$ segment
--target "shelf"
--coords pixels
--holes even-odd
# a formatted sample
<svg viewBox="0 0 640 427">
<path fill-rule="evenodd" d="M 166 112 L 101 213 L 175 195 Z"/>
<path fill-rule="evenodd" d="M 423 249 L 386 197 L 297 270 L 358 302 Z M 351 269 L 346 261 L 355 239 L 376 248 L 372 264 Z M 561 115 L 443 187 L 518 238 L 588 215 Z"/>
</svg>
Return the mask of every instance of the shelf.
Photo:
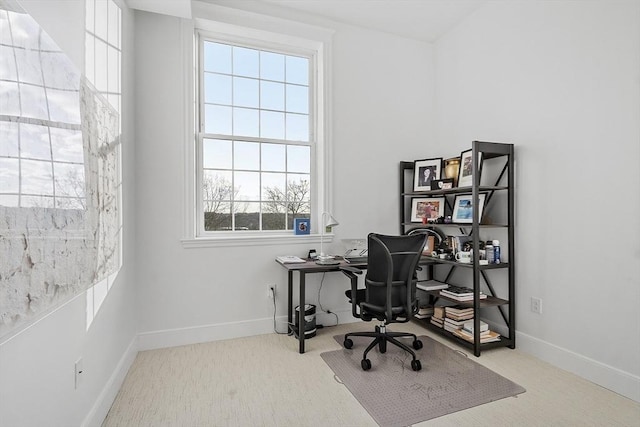
<svg viewBox="0 0 640 427">
<path fill-rule="evenodd" d="M 443 264 L 452 265 L 457 267 L 468 268 L 473 268 L 475 264 L 471 263 L 468 264 L 455 261 L 445 260 L 433 257 L 423 256 L 421 259 L 420 264 Z M 499 264 L 493 264 L 479 265 L 475 266 L 476 267 L 481 270 L 497 269 L 508 268 L 510 264 L 506 262 L 502 262 Z"/>
<path fill-rule="evenodd" d="M 437 195 L 442 195 L 470 193 L 472 192 L 472 187 L 456 187 L 451 189 L 439 190 L 435 190 L 415 192 L 405 192 L 401 193 L 402 196 L 409 197 L 415 197 Z M 487 192 L 504 190 L 508 190 L 509 188 L 505 186 L 481 186 L 477 188 L 479 192 Z"/>
<path fill-rule="evenodd" d="M 475 349 L 474 343 L 465 340 L 444 329 L 432 324 L 429 317 L 420 319 L 415 317 L 411 320 L 440 335 L 444 336 L 460 345 L 473 350 Z M 507 337 L 501 335 L 500 341 L 495 342 L 481 343 L 480 346 L 482 350 L 491 348 L 506 347 L 515 348 L 515 345 L 513 341 Z"/>
<path fill-rule="evenodd" d="M 462 223 L 429 223 L 425 224 L 418 222 L 404 222 L 400 225 L 407 226 L 412 226 L 418 228 L 424 228 L 436 226 L 439 227 L 453 226 L 454 227 L 472 227 L 474 224 Z M 477 224 L 481 228 L 503 228 L 508 227 L 508 224 Z"/>
<path fill-rule="evenodd" d="M 487 295 L 487 297 L 479 300 L 480 304 L 480 308 L 484 308 L 505 305 L 509 304 L 508 300 Z M 436 290 L 430 291 L 423 291 L 436 297 L 456 304 L 465 307 L 473 307 L 475 301 L 459 301 L 455 299 L 442 295 Z"/>
</svg>

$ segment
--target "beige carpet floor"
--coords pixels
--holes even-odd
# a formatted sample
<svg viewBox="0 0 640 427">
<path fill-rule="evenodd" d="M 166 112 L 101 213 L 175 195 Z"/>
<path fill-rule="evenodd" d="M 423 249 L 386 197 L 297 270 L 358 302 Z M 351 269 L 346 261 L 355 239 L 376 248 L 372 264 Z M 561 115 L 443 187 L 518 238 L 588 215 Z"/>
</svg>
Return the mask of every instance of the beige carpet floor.
<svg viewBox="0 0 640 427">
<path fill-rule="evenodd" d="M 320 353 L 341 348 L 332 336 L 354 330 L 370 330 L 372 323 L 352 323 L 318 330 L 318 335 L 306 342 L 307 353 L 299 355 L 297 341 L 289 336 L 272 334 L 141 352 L 137 356 L 105 421 L 103 426 L 335 426 L 356 427 L 377 426 L 375 422 L 344 385 L 337 382 L 332 371 L 320 357 Z M 621 426 L 640 427 L 640 404 L 516 350 L 504 348 L 485 351 L 479 359 L 462 350 L 477 362 L 524 387 L 528 391 L 516 397 L 503 399 L 420 423 L 414 426 Z M 450 341 L 432 334 L 416 324 L 408 323 L 401 328 L 419 335 L 428 335 L 450 347 L 460 349 Z"/>
</svg>

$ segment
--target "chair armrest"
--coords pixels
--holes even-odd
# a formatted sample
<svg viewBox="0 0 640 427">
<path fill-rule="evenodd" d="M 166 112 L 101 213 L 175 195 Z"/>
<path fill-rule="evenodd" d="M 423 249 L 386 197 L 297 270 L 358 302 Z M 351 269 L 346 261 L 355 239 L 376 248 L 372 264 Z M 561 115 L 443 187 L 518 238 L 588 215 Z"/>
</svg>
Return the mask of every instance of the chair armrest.
<svg viewBox="0 0 640 427">
<path fill-rule="evenodd" d="M 357 288 L 358 280 L 357 275 L 361 275 L 363 271 L 357 267 L 347 266 L 341 266 L 340 270 L 350 279 L 351 287 L 350 301 L 352 306 L 352 315 L 357 318 L 360 318 L 360 315 L 357 310 L 358 306 L 357 295 Z"/>
</svg>

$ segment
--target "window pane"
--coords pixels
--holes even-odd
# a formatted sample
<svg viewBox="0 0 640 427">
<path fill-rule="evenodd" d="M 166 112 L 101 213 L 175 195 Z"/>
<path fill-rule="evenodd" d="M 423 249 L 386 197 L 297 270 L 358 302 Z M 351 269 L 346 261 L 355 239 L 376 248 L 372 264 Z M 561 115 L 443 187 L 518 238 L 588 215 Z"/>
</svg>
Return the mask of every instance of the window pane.
<svg viewBox="0 0 640 427">
<path fill-rule="evenodd" d="M 284 55 L 268 52 L 260 52 L 260 77 L 263 79 L 280 81 L 284 81 L 285 58 Z"/>
<path fill-rule="evenodd" d="M 290 204 L 289 211 L 291 213 L 295 213 L 299 211 L 301 203 L 310 201 L 310 190 L 309 175 L 303 174 L 287 174 L 287 198 Z"/>
<path fill-rule="evenodd" d="M 230 74 L 232 70 L 231 63 L 231 59 L 232 51 L 231 46 L 217 43 L 208 42 L 204 42 L 204 70 Z"/>
<path fill-rule="evenodd" d="M 19 197 L 16 195 L 2 195 L 0 192 L 0 206 L 14 207 L 18 207 L 19 201 Z M 0 171 L 0 177 L 2 177 L 2 171 Z"/>
<path fill-rule="evenodd" d="M 115 46 L 119 46 L 119 19 L 120 11 L 116 4 L 111 0 L 108 3 L 108 13 L 109 11 L 108 20 L 108 42 Z"/>
<path fill-rule="evenodd" d="M 309 71 L 309 60 L 305 58 L 296 57 L 290 56 L 286 56 L 286 81 L 289 83 L 294 83 L 299 84 L 308 85 Z"/>
<path fill-rule="evenodd" d="M 20 91 L 22 111 L 22 116 L 40 119 L 50 119 L 47 111 L 45 93 L 42 87 L 20 84 Z"/>
<path fill-rule="evenodd" d="M 21 185 L 21 192 L 36 195 L 53 195 L 53 190 L 52 163 L 41 161 L 21 160 L 21 176 L 22 180 Z"/>
<path fill-rule="evenodd" d="M 214 105 L 205 105 L 205 133 L 224 134 L 232 134 L 232 111 L 231 107 L 227 107 Z"/>
<path fill-rule="evenodd" d="M 107 71 L 107 44 L 97 38 L 95 41 L 95 50 L 94 54 L 95 66 L 95 81 L 94 83 L 97 90 L 101 92 L 107 92 L 107 78 L 108 80 Z M 97 21 L 104 21 L 102 18 Z"/>
<path fill-rule="evenodd" d="M 4 121 L 0 121 L 0 156 L 7 156 L 18 157 L 19 153 L 18 148 L 18 123 Z"/>
<path fill-rule="evenodd" d="M 14 49 L 10 47 L 6 46 L 0 46 L 0 79 L 4 79 L 9 80 L 16 81 L 17 79 L 16 69 L 14 57 Z M 3 35 L 2 40 L 6 40 Z"/>
<path fill-rule="evenodd" d="M 236 141 L 234 144 L 234 169 L 253 170 L 259 170 L 260 166 L 260 146 L 258 143 L 246 142 L 240 142 Z"/>
<path fill-rule="evenodd" d="M 241 231 L 248 230 L 259 230 L 259 226 L 260 214 L 259 210 L 260 206 L 260 203 L 246 203 L 240 202 L 238 207 L 235 211 L 235 230 Z"/>
<path fill-rule="evenodd" d="M 54 162 L 55 183 L 56 196 L 77 197 L 84 197 L 85 193 L 84 165 L 55 163 Z"/>
<path fill-rule="evenodd" d="M 0 81 L 0 114 L 5 115 L 10 115 L 17 116 L 21 115 L 20 112 L 20 100 L 18 88 L 18 84 L 13 82 Z"/>
<path fill-rule="evenodd" d="M 17 64 L 18 73 L 21 83 L 31 83 L 39 85 L 43 85 L 42 74 L 40 68 L 40 61 L 39 50 L 34 50 L 14 49 L 15 57 Z"/>
<path fill-rule="evenodd" d="M 269 203 L 263 203 L 262 224 L 264 230 L 286 230 L 286 214 L 283 212 L 275 212 L 269 211 Z"/>
<path fill-rule="evenodd" d="M 34 208 L 54 208 L 54 201 L 53 197 L 49 196 L 24 196 L 24 194 L 21 198 L 21 207 Z"/>
<path fill-rule="evenodd" d="M 106 41 L 108 36 L 107 31 L 107 19 L 104 18 L 108 16 L 108 10 L 107 1 L 102 0 L 100 1 L 96 1 L 95 6 L 95 15 L 97 18 L 95 22 L 95 34 Z"/>
<path fill-rule="evenodd" d="M 10 159 L 0 158 L 0 193 L 19 193 L 19 159 Z"/>
<path fill-rule="evenodd" d="M 48 89 L 47 94 L 49 109 L 49 115 L 51 120 L 65 123 L 76 124 L 80 124 L 79 92 L 75 91 L 64 91 L 52 89 Z"/>
<path fill-rule="evenodd" d="M 232 141 L 222 140 L 205 139 L 203 142 L 203 164 L 204 168 L 228 169 L 232 169 Z"/>
<path fill-rule="evenodd" d="M 285 200 L 286 176 L 284 173 L 262 173 L 262 200 L 270 202 L 274 204 L 274 208 L 269 210 L 270 212 L 281 211 L 276 209 L 278 206 L 282 206 L 282 202 Z"/>
<path fill-rule="evenodd" d="M 235 46 L 237 47 L 233 47 L 233 74 L 248 77 L 259 77 L 259 58 L 257 50 L 249 49 Z"/>
<path fill-rule="evenodd" d="M 242 108 L 233 108 L 233 135 L 250 136 L 259 136 L 259 115 L 257 110 L 253 110 Z"/>
<path fill-rule="evenodd" d="M 108 68 L 107 85 L 107 89 L 109 92 L 118 93 L 120 92 L 119 87 L 119 60 L 120 52 L 116 49 L 110 46 L 109 45 L 107 54 L 108 56 Z"/>
<path fill-rule="evenodd" d="M 304 86 L 291 85 L 287 85 L 286 90 L 286 111 L 289 112 L 308 113 L 309 109 L 308 87 Z"/>
<path fill-rule="evenodd" d="M 259 104 L 259 85 L 258 80 L 237 77 L 233 77 L 233 105 L 238 106 L 258 108 Z"/>
<path fill-rule="evenodd" d="M 51 139 L 53 159 L 59 161 L 82 163 L 84 162 L 83 142 L 82 137 L 82 132 L 78 130 L 70 130 L 66 129 L 50 128 Z"/>
<path fill-rule="evenodd" d="M 234 185 L 236 192 L 235 200 L 255 201 L 259 200 L 260 194 L 260 174 L 257 172 L 234 172 Z"/>
<path fill-rule="evenodd" d="M 274 110 L 284 111 L 285 107 L 284 98 L 285 100 L 284 91 L 284 84 L 280 83 L 266 82 L 262 81 L 260 87 L 260 107 L 262 108 Z"/>
<path fill-rule="evenodd" d="M 286 139 L 296 141 L 309 141 L 309 130 L 308 117 L 307 115 L 293 114 L 286 114 Z"/>
<path fill-rule="evenodd" d="M 284 113 L 265 111 L 260 111 L 260 136 L 265 138 L 280 139 L 284 139 L 285 135 L 285 117 Z"/>
<path fill-rule="evenodd" d="M 20 145 L 21 157 L 28 158 L 46 160 L 51 160 L 51 149 L 49 141 L 49 135 L 47 127 L 22 123 L 20 125 Z"/>
<path fill-rule="evenodd" d="M 204 89 L 205 87 L 204 99 L 206 103 L 213 103 L 231 105 L 232 103 L 232 80 L 230 76 L 221 75 L 219 74 L 205 73 L 204 80 Z"/>
<path fill-rule="evenodd" d="M 232 179 L 232 173 L 229 171 L 217 171 L 205 170 L 203 173 L 203 189 L 204 210 L 210 212 L 216 212 L 220 203 L 224 201 L 229 201 L 233 198 Z"/>
<path fill-rule="evenodd" d="M 310 173 L 310 147 L 306 146 L 300 146 L 288 145 L 287 148 L 287 168 L 288 172 L 297 172 Z"/>
<path fill-rule="evenodd" d="M 88 34 L 87 33 L 85 41 L 85 72 L 87 77 L 90 82 L 95 82 L 95 38 Z"/>
<path fill-rule="evenodd" d="M 266 143 L 262 145 L 262 170 L 267 171 L 285 171 L 285 146 L 280 144 L 270 144 Z"/>
</svg>

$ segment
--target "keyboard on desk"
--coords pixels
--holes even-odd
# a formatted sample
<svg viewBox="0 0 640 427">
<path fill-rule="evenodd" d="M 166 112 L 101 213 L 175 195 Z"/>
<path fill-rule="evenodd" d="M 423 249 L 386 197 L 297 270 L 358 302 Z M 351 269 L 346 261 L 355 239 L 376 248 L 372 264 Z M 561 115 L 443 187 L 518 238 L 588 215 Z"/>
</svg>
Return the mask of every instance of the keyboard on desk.
<svg viewBox="0 0 640 427">
<path fill-rule="evenodd" d="M 367 264 L 368 260 L 368 256 L 358 256 L 356 257 L 344 257 L 345 262 L 353 264 Z"/>
</svg>

